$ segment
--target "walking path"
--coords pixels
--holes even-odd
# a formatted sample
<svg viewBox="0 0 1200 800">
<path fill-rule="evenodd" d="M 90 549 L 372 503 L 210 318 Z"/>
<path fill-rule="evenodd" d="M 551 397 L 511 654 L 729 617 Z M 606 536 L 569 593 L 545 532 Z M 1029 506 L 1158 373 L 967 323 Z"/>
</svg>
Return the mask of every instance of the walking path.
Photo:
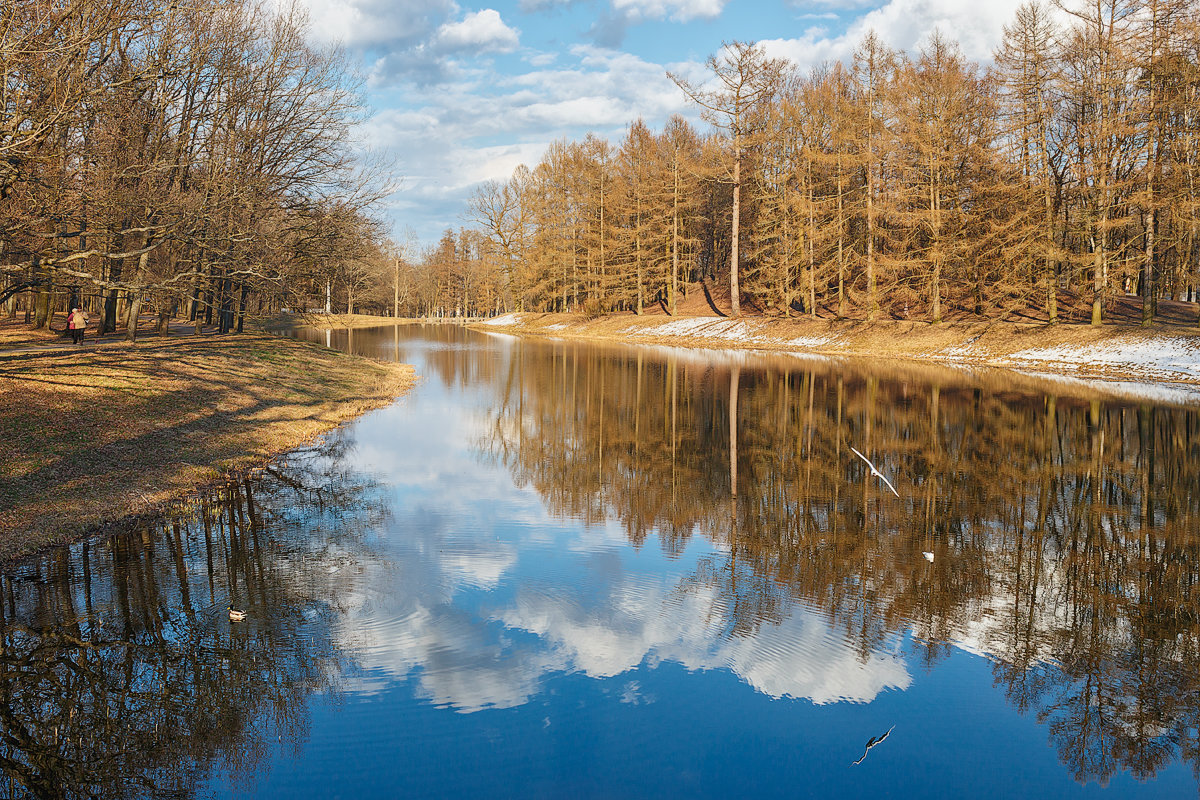
<svg viewBox="0 0 1200 800">
<path fill-rule="evenodd" d="M 59 337 L 54 340 L 46 340 L 36 343 L 30 343 L 27 339 L 9 347 L 0 337 L 0 358 L 7 358 L 16 356 L 59 351 L 66 351 L 126 344 L 125 331 L 98 336 L 96 332 L 96 324 L 88 326 L 82 345 L 76 345 L 71 342 L 68 333 L 52 330 Z M 145 316 L 139 325 L 137 340 L 157 340 L 163 338 L 153 328 L 158 319 L 153 316 Z M 168 324 L 168 335 L 194 336 L 197 332 L 195 324 L 189 321 L 171 320 Z M 218 326 L 204 326 L 201 333 L 215 333 Z"/>
</svg>

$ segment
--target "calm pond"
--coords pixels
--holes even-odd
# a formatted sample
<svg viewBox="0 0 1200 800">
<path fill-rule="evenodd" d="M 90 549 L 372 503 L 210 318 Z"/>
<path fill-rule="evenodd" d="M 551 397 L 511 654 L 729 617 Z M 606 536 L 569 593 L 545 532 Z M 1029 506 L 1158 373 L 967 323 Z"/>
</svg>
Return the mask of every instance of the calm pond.
<svg viewBox="0 0 1200 800">
<path fill-rule="evenodd" d="M 448 325 L 311 333 L 335 347 L 414 364 L 423 380 L 409 396 L 160 521 L 13 565 L 0 578 L 0 761 L 2 797 L 243 797 L 266 798 L 1195 797 L 1200 786 L 1200 419 L 1196 409 L 1110 395 L 1015 375 L 752 354 L 523 340 Z M 228 605 L 247 610 L 247 621 L 230 623 Z"/>
</svg>

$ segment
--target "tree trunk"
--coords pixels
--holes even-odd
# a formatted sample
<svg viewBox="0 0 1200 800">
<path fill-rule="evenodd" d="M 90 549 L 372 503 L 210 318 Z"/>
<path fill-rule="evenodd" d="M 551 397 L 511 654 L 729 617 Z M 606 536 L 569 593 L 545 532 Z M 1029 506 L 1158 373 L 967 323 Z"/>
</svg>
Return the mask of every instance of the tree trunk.
<svg viewBox="0 0 1200 800">
<path fill-rule="evenodd" d="M 736 366 L 731 370 L 729 396 L 730 458 L 729 464 L 731 493 L 734 503 L 734 509 L 736 514 L 736 502 L 738 494 L 738 401 L 740 374 L 740 368 Z"/>
<path fill-rule="evenodd" d="M 817 314 L 815 298 L 816 292 L 815 265 L 815 204 L 812 168 L 812 161 L 810 157 L 807 161 L 808 185 L 808 233 L 807 237 L 808 249 L 809 316 L 815 320 Z"/>
<path fill-rule="evenodd" d="M 34 327 L 40 329 L 49 327 L 52 314 L 53 278 L 49 271 L 40 265 L 40 257 L 34 256 L 32 270 L 34 277 L 38 281 L 34 303 L 35 309 Z"/>
<path fill-rule="evenodd" d="M 877 295 L 875 260 L 875 226 L 873 166 L 869 159 L 867 167 L 867 188 L 866 205 L 867 229 L 866 256 L 868 321 L 874 321 L 878 318 L 879 306 Z M 868 131 L 868 159 L 872 154 L 872 147 L 870 134 Z"/>
<path fill-rule="evenodd" d="M 844 245 L 845 231 L 843 203 L 843 178 L 840 152 L 837 162 L 837 214 L 838 226 L 837 253 L 838 275 L 838 303 L 837 315 L 840 320 L 846 316 L 845 275 Z"/>
<path fill-rule="evenodd" d="M 141 285 L 147 271 L 150 252 L 143 252 L 138 259 L 138 264 L 133 283 L 134 287 L 127 310 L 126 323 L 127 328 L 125 337 L 126 341 L 132 342 L 136 340 L 138 323 L 142 301 Z M 146 246 L 150 246 L 150 241 L 147 241 Z"/>
<path fill-rule="evenodd" d="M 1156 292 L 1155 279 L 1156 215 L 1152 209 L 1148 215 L 1146 235 L 1146 250 L 1143 260 L 1141 280 L 1142 288 L 1142 294 L 1141 325 L 1146 328 L 1152 325 L 1155 313 L 1154 302 Z"/>
<path fill-rule="evenodd" d="M 671 281 L 670 314 L 674 317 L 677 313 L 679 258 L 679 178 L 678 149 L 676 149 L 675 158 L 673 166 L 673 220 L 672 243 L 672 270 Z"/>
<path fill-rule="evenodd" d="M 942 320 L 940 285 L 942 266 L 940 215 L 940 176 L 937 168 L 931 164 L 930 204 L 932 228 L 932 244 L 931 248 L 933 265 L 932 284 L 932 322 L 938 325 Z"/>
<path fill-rule="evenodd" d="M 636 271 L 636 314 L 640 316 L 644 311 L 644 283 L 641 241 L 641 196 L 639 191 L 637 195 L 635 217 L 635 249 Z"/>
<path fill-rule="evenodd" d="M 735 144 L 732 217 L 730 270 L 731 304 L 731 316 L 735 318 L 740 315 L 739 279 L 739 238 L 741 177 L 740 173 L 741 161 L 740 147 Z"/>
<path fill-rule="evenodd" d="M 236 321 L 236 332 L 240 334 L 244 333 L 244 319 L 248 296 L 248 290 L 246 284 L 242 283 L 240 289 L 240 298 Z"/>
</svg>

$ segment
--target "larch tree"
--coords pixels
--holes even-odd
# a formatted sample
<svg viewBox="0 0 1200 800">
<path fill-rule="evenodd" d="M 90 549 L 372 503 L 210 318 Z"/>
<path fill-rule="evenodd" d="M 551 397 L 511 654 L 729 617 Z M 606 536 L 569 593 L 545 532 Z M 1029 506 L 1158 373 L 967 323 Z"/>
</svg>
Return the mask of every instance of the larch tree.
<svg viewBox="0 0 1200 800">
<path fill-rule="evenodd" d="M 1057 217 L 1062 194 L 1062 153 L 1052 146 L 1051 128 L 1055 124 L 1053 91 L 1056 69 L 1054 48 L 1056 29 L 1045 6 L 1034 1 L 1020 6 L 1013 22 L 1004 28 L 1004 37 L 995 57 L 997 85 L 1000 91 L 1001 142 L 1007 149 L 1006 158 L 1019 171 L 1020 183 L 1010 187 L 1010 210 L 1017 222 L 1009 232 L 1010 248 L 1030 263 L 1030 284 L 1040 287 L 1048 321 L 1052 324 L 1058 323 L 1058 267 L 1061 257 L 1057 233 Z"/>
<path fill-rule="evenodd" d="M 740 315 L 739 281 L 739 245 L 744 156 L 747 150 L 756 146 L 766 110 L 779 88 L 781 79 L 787 67 L 784 61 L 767 57 L 761 47 L 752 42 L 733 41 L 726 42 L 720 54 L 709 57 L 706 63 L 715 85 L 711 88 L 689 81 L 676 74 L 667 74 L 700 108 L 705 118 L 728 135 L 730 148 L 727 177 L 733 190 L 730 236 L 730 284 L 732 316 Z"/>
<path fill-rule="evenodd" d="M 865 253 L 867 319 L 873 322 L 879 315 L 878 271 L 877 249 L 880 212 L 880 193 L 885 179 L 884 166 L 890 141 L 886 102 L 895 67 L 895 55 L 881 43 L 872 30 L 863 40 L 854 53 L 853 72 L 862 115 L 858 145 L 864 179 Z"/>
<path fill-rule="evenodd" d="M 1179 78 L 1188 71 L 1186 58 L 1181 58 L 1181 39 L 1186 36 L 1189 15 L 1195 19 L 1195 3 L 1178 0 L 1142 0 L 1140 19 L 1134 40 L 1136 60 L 1140 63 L 1140 110 L 1135 112 L 1146 128 L 1144 135 L 1143 176 L 1134 190 L 1134 200 L 1140 208 L 1143 218 L 1143 251 L 1138 285 L 1142 300 L 1142 324 L 1147 327 L 1153 322 L 1163 281 L 1166 244 L 1163 227 L 1171 193 L 1168 188 L 1170 147 L 1168 143 L 1173 119 L 1171 108 Z"/>
<path fill-rule="evenodd" d="M 798 278 L 803 268 L 806 230 L 801 205 L 802 186 L 796 179 L 796 166 L 800 160 L 799 153 L 803 139 L 797 128 L 798 117 L 788 112 L 794 101 L 796 86 L 790 85 L 781 94 L 781 101 L 772 108 L 760 151 L 758 191 L 756 202 L 759 206 L 754 233 L 760 277 L 756 294 L 764 301 L 767 308 L 775 308 L 778 313 L 788 316 L 799 296 Z"/>
<path fill-rule="evenodd" d="M 1079 210 L 1083 217 L 1080 232 L 1090 252 L 1092 295 L 1091 325 L 1101 326 L 1111 270 L 1118 264 L 1129 241 L 1121 234 L 1128 224 L 1128 206 L 1124 203 L 1133 175 L 1138 148 L 1135 143 L 1134 114 L 1137 107 L 1133 34 L 1139 5 L 1131 0 L 1095 0 L 1077 7 L 1059 6 L 1076 19 L 1064 47 L 1064 79 L 1068 82 L 1072 107 L 1070 119 L 1074 140 L 1072 164 Z"/>
<path fill-rule="evenodd" d="M 641 119 L 631 124 L 617 154 L 617 175 L 621 189 L 614 212 L 625 219 L 622 229 L 625 260 L 633 263 L 629 274 L 634 278 L 632 291 L 625 289 L 618 294 L 625 296 L 633 294 L 631 305 L 636 314 L 643 314 L 647 292 L 647 276 L 650 257 L 650 238 L 658 227 L 651 215 L 653 204 L 653 169 L 657 154 L 653 134 Z"/>
<path fill-rule="evenodd" d="M 900 146 L 904 149 L 905 213 L 909 226 L 908 249 L 909 262 L 918 268 L 912 276 L 923 286 L 930 320 L 939 324 L 944 318 L 948 282 L 965 283 L 966 262 L 972 245 L 965 238 L 972 206 L 968 199 L 971 188 L 970 175 L 977 174 L 973 160 L 982 156 L 981 138 L 988 121 L 978 110 L 982 100 L 972 67 L 963 60 L 957 45 L 935 32 L 922 48 L 917 60 L 904 65 L 899 116 Z"/>
<path fill-rule="evenodd" d="M 672 116 L 660 138 L 660 146 L 665 158 L 663 179 L 669 193 L 670 269 L 668 304 L 671 315 L 676 315 L 679 291 L 681 263 L 688 258 L 695 246 L 694 223 L 697 212 L 697 199 L 693 190 L 696 165 L 699 161 L 700 139 L 688 123 L 680 116 Z M 684 264 L 689 276 L 692 271 Z"/>
</svg>

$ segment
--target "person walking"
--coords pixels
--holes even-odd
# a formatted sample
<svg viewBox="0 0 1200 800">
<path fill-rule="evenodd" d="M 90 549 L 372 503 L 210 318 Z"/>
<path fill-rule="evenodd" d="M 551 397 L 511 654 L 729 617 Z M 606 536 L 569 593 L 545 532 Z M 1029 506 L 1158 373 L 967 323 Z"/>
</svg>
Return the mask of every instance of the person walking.
<svg viewBox="0 0 1200 800">
<path fill-rule="evenodd" d="M 86 313 L 81 308 L 73 308 L 68 318 L 68 328 L 71 334 L 73 343 L 77 345 L 82 344 L 88 320 Z"/>
</svg>

